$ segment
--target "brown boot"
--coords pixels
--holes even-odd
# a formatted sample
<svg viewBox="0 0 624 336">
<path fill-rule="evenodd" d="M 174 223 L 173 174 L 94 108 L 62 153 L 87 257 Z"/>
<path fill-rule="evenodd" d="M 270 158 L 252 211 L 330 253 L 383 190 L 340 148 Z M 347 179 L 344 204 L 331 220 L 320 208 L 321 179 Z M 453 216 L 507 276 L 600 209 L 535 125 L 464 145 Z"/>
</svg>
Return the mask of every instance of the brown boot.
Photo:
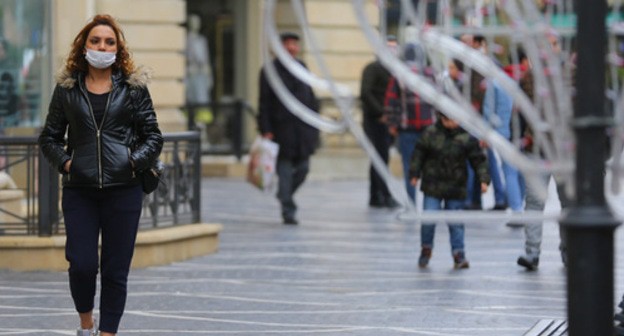
<svg viewBox="0 0 624 336">
<path fill-rule="evenodd" d="M 432 254 L 432 249 L 428 247 L 424 247 L 421 249 L 421 253 L 418 262 L 419 268 L 423 268 L 427 267 L 428 264 Z"/>
<path fill-rule="evenodd" d="M 465 257 L 465 256 L 464 252 L 457 252 L 453 254 L 454 266 L 455 269 L 465 269 L 469 268 L 469 263 Z"/>
</svg>

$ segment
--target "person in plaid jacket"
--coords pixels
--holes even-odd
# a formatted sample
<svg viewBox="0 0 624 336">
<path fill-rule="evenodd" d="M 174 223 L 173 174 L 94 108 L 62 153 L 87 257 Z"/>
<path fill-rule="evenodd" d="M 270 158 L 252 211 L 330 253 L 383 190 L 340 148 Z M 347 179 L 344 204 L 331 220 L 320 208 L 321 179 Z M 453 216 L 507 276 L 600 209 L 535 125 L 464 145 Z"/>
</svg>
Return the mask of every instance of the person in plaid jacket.
<svg viewBox="0 0 624 336">
<path fill-rule="evenodd" d="M 409 173 L 409 164 L 416 143 L 420 137 L 424 128 L 434 123 L 434 109 L 430 104 L 423 100 L 415 93 L 410 90 L 394 77 L 392 77 L 387 87 L 384 105 L 385 118 L 391 135 L 398 138 L 398 148 L 402 158 L 403 174 L 408 195 L 414 204 L 416 194 L 415 187 L 410 184 Z M 409 44 L 405 46 L 404 59 L 407 65 L 416 73 L 425 76 L 433 82 L 433 74 L 431 70 L 426 67 L 426 55 L 424 50 L 420 44 Z"/>
</svg>

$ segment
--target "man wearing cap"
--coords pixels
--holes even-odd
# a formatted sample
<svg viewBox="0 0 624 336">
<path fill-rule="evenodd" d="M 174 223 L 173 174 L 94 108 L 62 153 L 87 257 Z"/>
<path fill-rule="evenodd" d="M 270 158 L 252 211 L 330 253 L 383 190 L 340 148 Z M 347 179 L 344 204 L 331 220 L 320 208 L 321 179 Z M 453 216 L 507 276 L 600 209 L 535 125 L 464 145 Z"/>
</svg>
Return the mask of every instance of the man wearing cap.
<svg viewBox="0 0 624 336">
<path fill-rule="evenodd" d="M 389 150 L 392 142 L 392 138 L 385 123 L 384 112 L 384 105 L 385 95 L 391 75 L 378 59 L 365 66 L 362 74 L 360 96 L 362 105 L 363 117 L 363 125 L 364 131 L 386 165 L 388 164 L 389 156 Z M 369 206 L 374 207 L 381 207 L 396 208 L 398 204 L 391 195 L 383 179 L 371 164 L 369 171 L 369 179 L 370 183 L 369 196 Z M 398 53 L 398 46 L 396 37 L 390 35 L 387 38 L 387 47 L 396 54 Z"/>
<path fill-rule="evenodd" d="M 291 225 L 299 224 L 296 215 L 297 206 L 292 197 L 296 191 L 304 182 L 309 171 L 309 159 L 319 145 L 319 133 L 317 129 L 305 123 L 292 113 L 288 109 L 279 99 L 270 84 L 263 68 L 260 74 L 259 114 L 257 118 L 258 128 L 263 137 L 272 140 L 280 145 L 276 169 L 279 181 L 278 186 L 277 197 L 281 205 L 281 211 L 284 224 Z M 319 112 L 319 103 L 311 87 L 291 74 L 277 58 L 272 62 L 284 85 L 296 99 L 313 111 Z M 280 35 L 283 46 L 294 59 L 305 67 L 304 62 L 297 58 L 300 48 L 298 34 L 291 32 L 285 32 Z"/>
</svg>

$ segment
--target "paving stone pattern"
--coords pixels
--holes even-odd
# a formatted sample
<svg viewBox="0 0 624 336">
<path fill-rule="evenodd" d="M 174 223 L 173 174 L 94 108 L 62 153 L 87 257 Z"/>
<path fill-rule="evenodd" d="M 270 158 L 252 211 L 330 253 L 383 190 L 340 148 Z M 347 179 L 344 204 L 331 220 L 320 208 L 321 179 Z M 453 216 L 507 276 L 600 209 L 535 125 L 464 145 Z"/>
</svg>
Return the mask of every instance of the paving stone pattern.
<svg viewBox="0 0 624 336">
<path fill-rule="evenodd" d="M 366 204 L 368 187 L 366 180 L 315 180 L 307 182 L 298 195 L 300 226 L 281 225 L 278 205 L 273 196 L 261 193 L 239 179 L 204 179 L 202 217 L 205 222 L 219 222 L 224 224 L 219 251 L 215 254 L 169 265 L 131 271 L 128 302 L 119 335 L 358 335 L 362 336 L 407 335 L 461 336 L 466 335 L 521 336 L 541 319 L 565 319 L 565 274 L 557 248 L 559 239 L 556 224 L 545 225 L 542 257 L 538 272 L 526 272 L 514 263 L 523 248 L 523 232 L 498 223 L 468 222 L 466 232 L 467 255 L 471 263 L 470 270 L 453 270 L 447 229 L 443 224 L 437 227 L 434 252 L 429 269 L 418 270 L 419 224 L 397 221 L 395 210 L 369 209 Z M 61 272 L 12 272 L 0 269 L 0 335 L 74 335 L 77 321 L 69 294 L 66 274 Z M 622 262 L 616 258 L 617 284 L 622 284 Z M 621 298 L 624 286 L 616 286 L 616 301 Z M 622 241 L 620 229 L 617 241 Z"/>
</svg>

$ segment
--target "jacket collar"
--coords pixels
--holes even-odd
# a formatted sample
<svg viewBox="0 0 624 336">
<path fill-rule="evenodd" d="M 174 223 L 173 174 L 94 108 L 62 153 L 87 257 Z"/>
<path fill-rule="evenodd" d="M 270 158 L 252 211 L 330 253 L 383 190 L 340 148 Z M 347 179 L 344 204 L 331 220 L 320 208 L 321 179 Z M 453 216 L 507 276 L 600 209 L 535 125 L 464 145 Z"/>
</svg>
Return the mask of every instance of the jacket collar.
<svg viewBox="0 0 624 336">
<path fill-rule="evenodd" d="M 152 76 L 152 71 L 146 67 L 140 66 L 126 78 L 120 71 L 113 71 L 112 78 L 113 87 L 114 87 L 125 81 L 130 86 L 134 88 L 142 87 L 146 87 L 150 81 Z M 56 79 L 58 85 L 67 89 L 71 89 L 78 83 L 83 83 L 85 74 L 76 72 L 72 73 L 68 71 L 64 66 L 63 69 L 57 74 Z"/>
</svg>

